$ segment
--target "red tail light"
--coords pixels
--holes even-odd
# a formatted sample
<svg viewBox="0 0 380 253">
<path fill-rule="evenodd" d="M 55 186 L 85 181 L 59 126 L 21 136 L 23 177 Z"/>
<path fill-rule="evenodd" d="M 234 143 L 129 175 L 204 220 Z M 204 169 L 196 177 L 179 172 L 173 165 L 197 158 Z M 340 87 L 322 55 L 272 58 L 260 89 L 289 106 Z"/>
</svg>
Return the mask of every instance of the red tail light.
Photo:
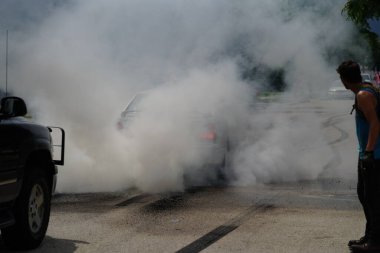
<svg viewBox="0 0 380 253">
<path fill-rule="evenodd" d="M 202 139 L 211 141 L 215 141 L 216 139 L 216 134 L 213 132 L 205 132 L 207 133 L 203 133 L 201 137 Z"/>
<path fill-rule="evenodd" d="M 216 133 L 215 128 L 213 125 L 209 125 L 207 131 L 201 134 L 201 139 L 209 141 L 215 141 L 217 137 Z"/>
</svg>

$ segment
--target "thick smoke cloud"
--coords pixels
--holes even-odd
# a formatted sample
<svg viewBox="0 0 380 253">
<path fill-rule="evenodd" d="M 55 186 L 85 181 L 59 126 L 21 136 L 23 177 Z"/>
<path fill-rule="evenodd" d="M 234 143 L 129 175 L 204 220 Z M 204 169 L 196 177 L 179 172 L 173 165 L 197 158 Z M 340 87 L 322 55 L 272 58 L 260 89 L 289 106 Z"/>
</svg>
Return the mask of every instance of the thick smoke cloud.
<svg viewBox="0 0 380 253">
<path fill-rule="evenodd" d="M 50 5 L 42 0 L 29 9 L 30 1 L 22 1 L 16 6 L 9 1 L 2 2 L 1 13 L 12 13 L 2 19 L 10 31 L 10 47 L 9 84 L 16 95 L 26 97 L 33 119 L 44 124 L 61 126 L 67 130 L 67 163 L 59 172 L 58 190 L 70 192 L 116 190 L 134 187 L 151 192 L 183 190 L 183 164 L 200 165 L 204 155 L 200 152 L 188 126 L 189 114 L 185 112 L 202 109 L 227 126 L 236 147 L 231 163 L 237 177 L 236 183 L 250 184 L 280 180 L 315 179 L 322 171 L 326 164 L 319 161 L 327 159 L 325 149 L 318 148 L 325 145 L 320 128 L 321 121 L 314 114 L 295 119 L 290 115 L 277 115 L 269 112 L 252 113 L 255 91 L 268 84 L 257 81 L 243 81 L 240 68 L 263 65 L 272 68 L 285 68 L 285 81 L 290 85 L 286 95 L 292 103 L 322 95 L 335 75 L 334 66 L 329 65 L 325 52 L 350 39 L 352 28 L 341 15 L 342 1 L 287 1 L 283 0 L 257 1 L 210 0 L 206 1 L 132 0 L 57 1 Z M 166 121 L 154 117 L 143 119 L 136 128 L 138 139 L 116 131 L 116 122 L 121 112 L 136 93 L 152 88 L 164 91 L 164 99 L 154 105 L 159 112 L 167 101 L 173 109 Z M 304 140 L 316 146 L 305 147 Z M 290 145 L 295 146 L 294 150 L 286 149 Z M 313 160 L 313 167 L 307 164 Z"/>
</svg>

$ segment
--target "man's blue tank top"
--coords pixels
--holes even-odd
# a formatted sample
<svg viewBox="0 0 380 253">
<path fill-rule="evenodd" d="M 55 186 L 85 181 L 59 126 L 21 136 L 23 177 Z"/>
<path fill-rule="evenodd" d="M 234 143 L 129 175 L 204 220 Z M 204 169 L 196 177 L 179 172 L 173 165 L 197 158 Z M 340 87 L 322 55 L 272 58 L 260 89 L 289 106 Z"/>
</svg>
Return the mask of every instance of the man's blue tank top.
<svg viewBox="0 0 380 253">
<path fill-rule="evenodd" d="M 355 118 L 356 124 L 356 130 L 358 141 L 358 145 L 359 157 L 362 158 L 364 154 L 368 140 L 369 130 L 369 124 L 364 116 L 364 114 L 356 108 L 356 114 Z M 380 159 L 380 135 L 375 146 L 374 154 L 374 158 L 376 159 Z M 377 95 L 373 89 L 369 88 L 363 88 L 359 90 L 363 90 L 369 92 L 377 97 Z M 377 101 L 376 110 L 379 114 L 379 101 Z"/>
</svg>

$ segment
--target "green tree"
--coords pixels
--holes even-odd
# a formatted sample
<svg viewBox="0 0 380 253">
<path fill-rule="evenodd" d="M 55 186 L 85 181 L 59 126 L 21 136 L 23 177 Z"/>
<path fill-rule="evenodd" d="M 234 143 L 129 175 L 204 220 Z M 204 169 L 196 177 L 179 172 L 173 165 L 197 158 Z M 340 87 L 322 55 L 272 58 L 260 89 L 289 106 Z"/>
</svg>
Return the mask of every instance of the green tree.
<svg viewBox="0 0 380 253">
<path fill-rule="evenodd" d="M 380 18 L 380 5 L 379 0 L 348 0 L 343 9 L 343 12 L 346 12 L 349 18 L 353 21 L 361 28 L 369 30 L 369 25 L 368 20 L 371 19 L 376 18 L 374 19 Z"/>
<path fill-rule="evenodd" d="M 370 26 L 367 20 L 374 19 L 380 19 L 380 5 L 379 0 L 348 0 L 344 6 L 342 12 L 347 14 L 348 18 L 352 20 L 358 27 L 360 31 L 361 35 L 365 37 L 369 45 L 372 57 L 373 64 L 379 68 L 380 68 L 380 43 L 378 35 L 370 31 Z"/>
</svg>

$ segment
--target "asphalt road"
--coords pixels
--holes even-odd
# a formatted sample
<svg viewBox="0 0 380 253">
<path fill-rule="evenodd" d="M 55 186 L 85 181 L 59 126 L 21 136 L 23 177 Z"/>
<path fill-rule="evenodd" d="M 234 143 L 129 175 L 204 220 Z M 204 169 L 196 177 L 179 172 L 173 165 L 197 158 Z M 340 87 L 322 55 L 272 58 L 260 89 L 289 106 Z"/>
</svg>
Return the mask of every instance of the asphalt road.
<svg viewBox="0 0 380 253">
<path fill-rule="evenodd" d="M 30 252 L 53 252 L 62 253 L 85 252 L 179 252 L 183 253 L 208 252 L 297 252 L 301 253 L 312 252 L 349 252 L 347 245 L 348 240 L 361 237 L 364 227 L 364 217 L 356 195 L 355 168 L 355 151 L 347 151 L 347 147 L 355 146 L 353 127 L 346 122 L 354 120 L 348 114 L 351 105 L 349 101 L 310 101 L 306 103 L 294 104 L 290 111 L 298 113 L 317 112 L 323 119 L 321 126 L 324 130 L 337 159 L 326 162 L 326 171 L 318 180 L 260 185 L 245 187 L 200 187 L 191 189 L 184 193 L 157 195 L 144 194 L 132 189 L 124 192 L 110 193 L 60 194 L 54 195 L 50 223 L 45 240 L 40 248 Z M 332 168 L 351 166 L 344 178 Z M 3 245 L 0 239 L 0 252 L 7 252 Z"/>
</svg>

